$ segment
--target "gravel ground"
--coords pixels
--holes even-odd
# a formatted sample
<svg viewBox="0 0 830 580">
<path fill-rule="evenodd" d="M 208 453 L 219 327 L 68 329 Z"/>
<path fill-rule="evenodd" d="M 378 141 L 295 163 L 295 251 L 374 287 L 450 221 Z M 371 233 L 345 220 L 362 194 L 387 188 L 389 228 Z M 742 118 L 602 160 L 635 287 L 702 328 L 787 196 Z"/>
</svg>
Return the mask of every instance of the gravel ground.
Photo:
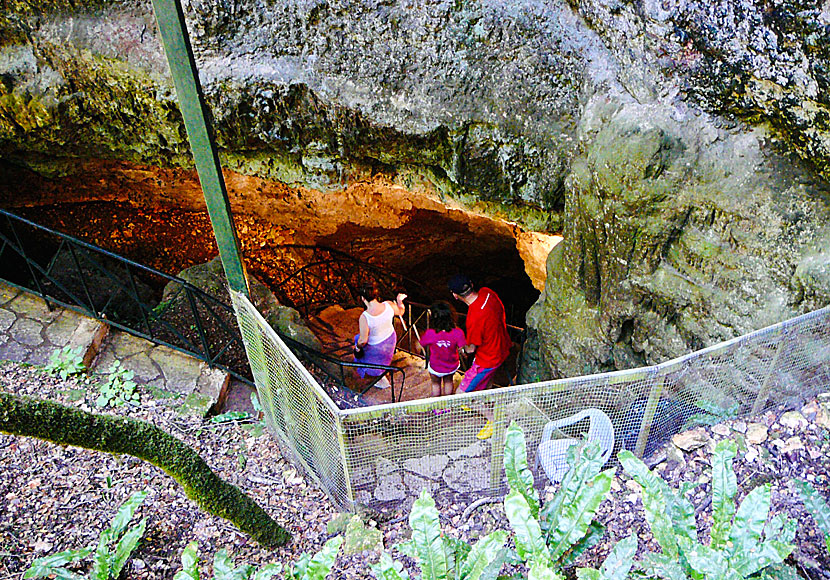
<svg viewBox="0 0 830 580">
<path fill-rule="evenodd" d="M 242 488 L 293 534 L 292 544 L 274 551 L 264 550 L 241 534 L 229 522 L 200 512 L 173 480 L 157 468 L 133 458 L 59 446 L 33 439 L 0 435 L 0 580 L 18 579 L 34 558 L 91 543 L 109 523 L 119 505 L 133 492 L 146 489 L 149 494 L 139 513 L 148 520 L 145 536 L 128 565 L 127 578 L 170 579 L 180 568 L 180 553 L 189 542 L 198 540 L 202 574 L 206 579 L 215 552 L 224 547 L 236 563 L 293 562 L 302 551 L 317 551 L 330 536 L 326 525 L 338 514 L 327 497 L 284 460 L 273 437 L 249 432 L 236 425 L 211 426 L 197 418 L 178 415 L 174 402 L 143 396 L 141 407 L 109 411 L 150 421 L 193 446 L 220 476 Z M 707 539 L 710 522 L 710 449 L 714 442 L 725 437 L 743 440 L 748 451 L 735 460 L 740 499 L 755 486 L 768 482 L 772 485 L 773 513 L 783 512 L 800 521 L 793 560 L 805 578 L 829 579 L 830 559 L 812 519 L 805 513 L 790 482 L 795 476 L 810 480 L 825 497 L 830 496 L 830 434 L 823 425 L 820 408 L 814 401 L 801 411 L 806 420 L 797 426 L 780 420 L 781 411 L 768 413 L 750 422 L 734 421 L 701 430 L 700 437 L 709 442 L 689 453 L 674 450 L 654 468 L 675 487 L 682 481 L 704 481 L 691 498 L 698 511 L 699 534 Z M 643 517 L 642 504 L 634 483 L 621 474 L 614 482 L 609 499 L 602 504 L 598 520 L 608 527 L 604 541 L 589 552 L 580 564 L 597 566 L 614 542 L 634 531 L 640 539 L 640 550 L 656 549 Z M 42 370 L 13 363 L 0 363 L 0 390 L 56 400 L 95 412 L 93 397 L 79 398 L 83 384 L 45 375 Z M 442 525 L 449 536 L 470 540 L 507 524 L 499 503 L 488 503 L 463 516 L 466 505 L 444 506 L 441 510 Z M 374 552 L 345 557 L 341 551 L 332 578 L 371 578 L 367 563 L 378 558 Z M 369 522 L 382 530 L 387 548 L 406 538 L 409 529 L 403 511 L 382 522 Z M 768 428 L 763 442 L 752 444 L 753 422 Z"/>
</svg>

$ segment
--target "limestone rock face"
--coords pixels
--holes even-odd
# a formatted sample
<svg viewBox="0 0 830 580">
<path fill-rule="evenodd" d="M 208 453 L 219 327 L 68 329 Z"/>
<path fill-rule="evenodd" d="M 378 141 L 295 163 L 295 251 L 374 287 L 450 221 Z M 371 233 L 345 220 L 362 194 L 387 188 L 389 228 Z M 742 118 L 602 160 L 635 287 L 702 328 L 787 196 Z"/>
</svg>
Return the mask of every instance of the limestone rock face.
<svg viewBox="0 0 830 580">
<path fill-rule="evenodd" d="M 592 370 L 610 370 L 657 363 L 799 314 L 827 299 L 808 300 L 801 285 L 807 271 L 820 272 L 830 263 L 830 210 L 825 183 L 763 150 L 760 131 L 720 131 L 702 117 L 676 120 L 677 109 L 632 103 L 611 105 L 600 95 L 589 103 L 580 133 L 581 152 L 574 160 L 566 188 L 566 211 L 569 216 L 562 243 L 549 256 L 545 291 L 527 317 L 535 333 L 524 378 L 577 375 Z M 811 284 L 811 292 L 822 294 L 822 284 Z"/>
<path fill-rule="evenodd" d="M 188 3 L 185 13 L 226 168 L 268 179 L 325 190 L 340 190 L 347 184 L 380 171 L 392 172 L 409 184 L 426 181 L 447 190 L 463 189 L 487 200 L 525 201 L 546 207 L 560 205 L 568 135 L 573 130 L 583 66 L 578 45 L 584 45 L 573 14 L 562 5 L 545 7 L 528 4 L 492 6 L 487 3 L 405 2 L 264 2 L 245 0 L 230 5 L 214 1 Z M 111 3 L 38 2 L 25 0 L 3 9 L 0 24 L 13 40 L 0 49 L 5 83 L 0 130 L 0 150 L 21 162 L 57 174 L 73 168 L 35 154 L 68 146 L 59 157 L 114 157 L 147 164 L 190 165 L 185 136 L 149 1 L 133 0 Z"/>
<path fill-rule="evenodd" d="M 830 99 L 828 95 L 830 77 L 830 12 L 821 0 L 782 0 L 772 4 L 759 0 L 670 0 L 635 2 L 624 0 L 571 0 L 571 4 L 600 36 L 621 64 L 619 78 L 628 91 L 640 101 L 682 99 L 715 114 L 769 124 L 774 134 L 786 142 L 788 148 L 816 165 L 825 178 L 830 176 Z"/>
<path fill-rule="evenodd" d="M 539 253 L 527 243 L 535 232 L 564 234 L 549 256 L 543 294 L 526 318 L 531 339 L 523 357 L 525 381 L 655 363 L 830 303 L 829 196 L 825 180 L 830 174 L 830 11 L 819 0 L 657 0 L 450 1 L 298 0 L 185 1 L 185 12 L 236 213 L 269 217 L 283 234 L 305 243 L 329 242 L 341 235 L 366 255 L 384 256 L 399 248 L 411 271 L 450 267 L 435 258 L 442 245 L 456 245 L 454 208 L 481 210 L 504 221 L 467 220 L 461 229 L 486 245 L 497 228 L 515 236 L 533 282 L 542 288 Z M 20 0 L 0 7 L 0 202 L 6 205 L 71 201 L 73 196 L 195 205 L 199 200 L 185 133 L 148 0 Z M 447 216 L 448 235 L 425 238 L 411 216 Z M 10 178 L 9 165 L 28 167 L 40 174 L 37 193 L 26 192 L 35 182 Z"/>
</svg>

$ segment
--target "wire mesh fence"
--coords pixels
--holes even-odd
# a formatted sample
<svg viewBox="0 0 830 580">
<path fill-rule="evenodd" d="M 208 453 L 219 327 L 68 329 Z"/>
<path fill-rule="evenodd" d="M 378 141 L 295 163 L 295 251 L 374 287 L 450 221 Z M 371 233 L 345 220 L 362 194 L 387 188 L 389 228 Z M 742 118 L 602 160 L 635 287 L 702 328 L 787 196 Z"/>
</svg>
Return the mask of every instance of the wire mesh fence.
<svg viewBox="0 0 830 580">
<path fill-rule="evenodd" d="M 649 367 L 496 389 L 482 392 L 342 410 L 334 404 L 243 295 L 233 293 L 233 300 L 268 423 L 291 459 L 302 466 L 340 508 L 351 511 L 365 505 L 378 511 L 412 502 L 427 488 L 439 504 L 473 501 L 484 495 L 498 495 L 506 489 L 502 465 L 504 431 L 515 420 L 524 431 L 537 484 L 542 486 L 561 477 L 567 447 L 584 433 L 600 442 L 612 464 L 617 452 L 624 448 L 648 459 L 674 434 L 691 426 L 759 413 L 778 405 L 794 406 L 830 386 L 830 307 L 819 310 L 662 364 Z M 492 417 L 492 435 L 483 441 L 476 436 Z"/>
</svg>

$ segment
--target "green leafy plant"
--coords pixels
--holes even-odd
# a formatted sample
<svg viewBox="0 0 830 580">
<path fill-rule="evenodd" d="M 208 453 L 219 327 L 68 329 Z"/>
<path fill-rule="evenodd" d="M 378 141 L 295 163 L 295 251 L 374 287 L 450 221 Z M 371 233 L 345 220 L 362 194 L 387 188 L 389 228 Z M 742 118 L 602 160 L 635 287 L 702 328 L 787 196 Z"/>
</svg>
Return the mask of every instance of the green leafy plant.
<svg viewBox="0 0 830 580">
<path fill-rule="evenodd" d="M 38 578 L 50 576 L 63 580 L 83 580 L 85 577 L 65 567 L 79 561 L 93 554 L 92 570 L 87 578 L 91 580 L 114 580 L 119 577 L 127 561 L 143 535 L 146 527 L 146 517 L 131 528 L 127 528 L 137 509 L 143 502 L 147 494 L 146 490 L 133 494 L 120 508 L 108 528 L 100 535 L 97 546 L 65 551 L 36 559 L 24 574 L 23 578 Z"/>
<path fill-rule="evenodd" d="M 623 580 L 627 578 L 632 566 L 634 562 L 634 558 L 637 548 L 637 536 L 631 535 L 619 541 L 611 552 L 607 557 L 599 569 L 588 568 L 586 567 L 577 569 L 577 576 L 578 580 Z"/>
<path fill-rule="evenodd" d="M 334 565 L 343 538 L 338 536 L 327 541 L 321 550 L 313 556 L 303 553 L 292 568 L 285 571 L 284 578 L 288 580 L 324 580 L 330 573 Z M 283 572 L 283 566 L 279 563 L 266 564 L 258 569 L 251 565 L 242 565 L 235 568 L 225 549 L 221 549 L 214 555 L 213 572 L 213 580 L 268 580 Z M 175 574 L 174 580 L 199 580 L 198 562 L 198 542 L 191 542 L 184 550 L 181 557 L 183 568 Z"/>
<path fill-rule="evenodd" d="M 105 407 L 110 405 L 119 406 L 127 404 L 137 406 L 140 402 L 140 397 L 138 392 L 136 383 L 133 381 L 134 373 L 123 367 L 121 361 L 115 360 L 109 368 L 107 378 L 99 386 L 99 395 L 95 402 L 98 407 Z"/>
<path fill-rule="evenodd" d="M 817 490 L 808 482 L 797 478 L 794 483 L 800 495 L 807 510 L 813 517 L 819 529 L 823 533 L 826 547 L 830 553 L 830 507 Z"/>
<path fill-rule="evenodd" d="M 593 521 L 599 506 L 608 493 L 615 473 L 614 469 L 602 471 L 601 449 L 597 443 L 581 443 L 570 447 L 567 458 L 570 468 L 563 478 L 560 487 L 549 502 L 540 508 L 538 495 L 533 485 L 533 476 L 528 467 L 525 438 L 520 428 L 514 424 L 506 430 L 504 460 L 505 472 L 510 491 L 504 502 L 506 515 L 515 534 L 514 539 L 519 556 L 528 563 L 531 578 L 561 578 L 559 569 L 573 563 L 577 557 L 600 540 L 604 532 L 603 527 Z M 624 578 L 633 564 L 633 552 L 629 549 L 632 541 L 636 552 L 636 539 L 632 538 L 615 550 L 599 571 L 584 570 L 587 575 L 617 573 L 624 568 L 623 576 L 609 576 Z M 620 558 L 616 564 L 613 557 Z"/>
<path fill-rule="evenodd" d="M 496 531 L 480 539 L 471 547 L 445 537 L 440 529 L 439 515 L 435 507 L 435 502 L 424 489 L 413 505 L 409 518 L 409 523 L 412 530 L 412 539 L 397 546 L 398 551 L 417 560 L 424 580 L 480 580 L 495 579 L 507 556 L 507 551 L 504 547 L 507 539 L 507 533 L 503 531 Z M 385 580 L 396 580 L 409 578 L 401 564 L 392 560 L 388 553 L 383 553 L 379 563 L 372 566 L 372 570 L 377 578 Z"/>
<path fill-rule="evenodd" d="M 263 409 L 259 400 L 258 396 L 256 392 L 250 392 L 250 399 L 257 418 L 259 418 L 263 411 Z"/>
<path fill-rule="evenodd" d="M 706 400 L 695 401 L 695 406 L 699 408 L 701 412 L 691 415 L 686 421 L 683 426 L 683 430 L 702 425 L 712 425 L 723 422 L 737 417 L 740 406 L 737 402 L 726 408 L 724 408 L 717 404 Z"/>
<path fill-rule="evenodd" d="M 173 302 L 172 300 L 166 300 L 161 302 L 151 309 L 149 317 L 151 321 L 156 321 L 160 319 L 166 312 L 171 306 Z"/>
<path fill-rule="evenodd" d="M 209 419 L 209 423 L 219 424 L 232 422 L 247 421 L 253 419 L 249 413 L 242 411 L 229 411 L 215 416 Z"/>
<path fill-rule="evenodd" d="M 649 553 L 644 556 L 643 567 L 648 575 L 671 580 L 690 578 L 697 580 L 733 580 L 749 577 L 769 567 L 781 564 L 792 550 L 796 527 L 794 522 L 780 515 L 769 518 L 771 494 L 769 483 L 753 489 L 736 509 L 734 501 L 738 488 L 732 464 L 738 450 L 732 441 L 724 440 L 715 445 L 712 460 L 712 523 L 710 541 L 707 546 L 698 541 L 694 507 L 685 496 L 699 484 L 686 482 L 676 494 L 664 480 L 650 471 L 645 464 L 629 451 L 621 451 L 618 457 L 624 469 L 641 486 L 645 515 L 655 539 L 662 549 L 662 553 Z"/>
<path fill-rule="evenodd" d="M 504 501 L 504 508 L 511 527 L 516 550 L 515 554 L 505 547 L 509 535 L 503 531 L 494 531 L 471 547 L 461 542 L 447 538 L 441 532 L 438 515 L 432 499 L 425 490 L 413 506 L 409 519 L 413 539 L 397 546 L 397 550 L 417 560 L 423 580 L 480 580 L 496 578 L 504 563 L 524 561 L 528 566 L 530 580 L 562 580 L 561 567 L 570 563 L 588 547 L 596 543 L 604 530 L 592 521 L 599 506 L 609 490 L 614 470 L 600 471 L 603 464 L 598 444 L 574 445 L 569 452 L 570 469 L 552 500 L 540 508 L 539 496 L 533 485 L 534 479 L 528 466 L 525 438 L 520 428 L 513 423 L 505 433 L 504 469 L 510 491 Z M 632 565 L 637 543 L 634 536 L 618 543 L 600 569 L 580 568 L 577 573 L 590 580 L 620 580 L 626 577 Z M 383 580 L 397 580 L 408 577 L 400 563 L 396 562 L 387 554 L 383 554 L 379 563 L 371 568 L 376 577 Z"/>
<path fill-rule="evenodd" d="M 212 417 L 208 422 L 215 424 L 235 423 L 239 424 L 242 429 L 256 437 L 258 437 L 264 433 L 267 427 L 265 421 L 259 418 L 262 416 L 262 409 L 256 393 L 252 392 L 250 395 L 251 402 L 254 410 L 254 415 L 243 411 L 229 411 Z"/>
<path fill-rule="evenodd" d="M 82 347 L 74 348 L 66 346 L 61 349 L 52 353 L 46 367 L 46 371 L 51 374 L 60 376 L 64 380 L 71 376 L 76 376 L 81 375 L 87 371 L 83 361 Z"/>
</svg>

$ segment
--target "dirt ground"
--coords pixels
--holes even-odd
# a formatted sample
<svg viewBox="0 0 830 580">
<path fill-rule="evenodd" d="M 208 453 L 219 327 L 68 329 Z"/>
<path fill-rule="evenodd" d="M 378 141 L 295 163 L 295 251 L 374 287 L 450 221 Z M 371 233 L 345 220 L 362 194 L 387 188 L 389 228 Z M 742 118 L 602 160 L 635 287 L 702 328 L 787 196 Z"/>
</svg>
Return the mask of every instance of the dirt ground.
<svg viewBox="0 0 830 580">
<path fill-rule="evenodd" d="M 179 415 L 170 401 L 158 400 L 143 392 L 140 407 L 109 411 L 150 421 L 193 446 L 221 477 L 241 487 L 293 534 L 292 544 L 274 551 L 263 550 L 223 520 L 201 512 L 176 483 L 159 469 L 130 457 L 121 457 L 8 435 L 0 435 L 0 580 L 17 579 L 36 557 L 92 543 L 114 515 L 116 508 L 133 492 L 146 489 L 150 494 L 138 514 L 148 519 L 147 530 L 128 567 L 126 578 L 170 580 L 180 568 L 180 553 L 189 542 L 198 540 L 204 578 L 215 553 L 224 547 L 238 566 L 244 562 L 258 565 L 274 561 L 293 562 L 302 551 L 317 551 L 331 535 L 326 526 L 337 514 L 327 497 L 283 459 L 275 439 L 251 425 L 213 425 L 196 418 Z M 769 438 L 735 460 L 739 501 L 755 486 L 769 482 L 772 490 L 772 513 L 782 513 L 798 521 L 797 547 L 790 560 L 805 579 L 827 579 L 830 559 L 812 518 L 806 513 L 791 483 L 797 477 L 809 480 L 826 498 L 830 493 L 830 432 L 815 422 L 817 405 L 813 401 L 802 410 L 807 422 L 797 428 L 781 421 L 781 410 L 753 419 L 768 428 Z M 638 535 L 640 551 L 656 549 L 645 519 L 638 487 L 619 470 L 610 494 L 601 506 L 598 520 L 607 527 L 603 541 L 584 555 L 577 564 L 597 566 L 615 542 L 633 532 Z M 59 401 L 94 411 L 94 393 L 78 398 L 83 386 L 73 379 L 64 380 L 44 374 L 40 369 L 3 362 L 0 366 L 0 390 Z M 682 455 L 683 464 L 671 459 L 660 462 L 654 470 L 676 488 L 684 481 L 703 482 L 689 497 L 695 507 L 700 539 L 707 539 L 711 516 L 711 457 L 708 445 Z M 471 542 L 492 530 L 508 528 L 502 506 L 496 501 L 465 513 L 466 504 L 440 506 L 442 526 L 448 536 Z M 340 553 L 332 579 L 372 578 L 367 562 L 377 561 L 376 551 L 347 556 Z M 405 510 L 368 523 L 381 529 L 386 550 L 409 535 Z M 735 421 L 704 429 L 711 442 L 746 431 L 748 421 Z"/>
</svg>

